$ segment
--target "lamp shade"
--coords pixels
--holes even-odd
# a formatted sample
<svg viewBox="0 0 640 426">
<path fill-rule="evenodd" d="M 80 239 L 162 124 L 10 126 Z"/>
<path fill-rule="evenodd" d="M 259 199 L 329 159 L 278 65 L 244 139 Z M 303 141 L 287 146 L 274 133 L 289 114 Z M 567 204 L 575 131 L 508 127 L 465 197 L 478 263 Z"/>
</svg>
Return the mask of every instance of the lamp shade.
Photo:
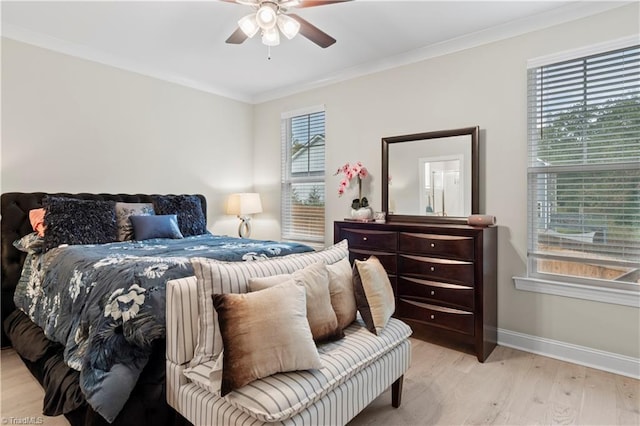
<svg viewBox="0 0 640 426">
<path fill-rule="evenodd" d="M 229 196 L 227 203 L 226 214 L 242 216 L 262 212 L 262 207 L 260 197 L 258 193 L 234 193 Z"/>
<path fill-rule="evenodd" d="M 268 46 L 275 46 L 279 45 L 280 41 L 280 38 L 279 33 L 277 28 L 273 28 L 271 29 L 265 30 L 263 31 L 262 40 L 263 44 L 267 45 Z"/>
<path fill-rule="evenodd" d="M 277 25 L 280 30 L 288 39 L 292 39 L 296 35 L 297 35 L 300 29 L 300 23 L 294 19 L 286 15 L 280 14 L 277 19 Z"/>
<path fill-rule="evenodd" d="M 239 26 L 245 34 L 250 38 L 256 35 L 256 34 L 260 29 L 257 22 L 255 14 L 251 14 L 241 18 L 238 22 Z"/>
<path fill-rule="evenodd" d="M 262 4 L 256 13 L 256 20 L 259 26 L 264 30 L 272 29 L 276 26 L 278 13 L 276 7 L 271 2 L 266 2 Z"/>
</svg>

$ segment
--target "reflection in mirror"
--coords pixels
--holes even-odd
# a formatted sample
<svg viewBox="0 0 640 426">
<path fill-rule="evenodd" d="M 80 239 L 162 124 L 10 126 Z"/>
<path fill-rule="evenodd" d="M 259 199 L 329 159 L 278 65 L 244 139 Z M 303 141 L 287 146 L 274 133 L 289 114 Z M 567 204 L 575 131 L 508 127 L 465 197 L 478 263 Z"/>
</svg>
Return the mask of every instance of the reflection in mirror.
<svg viewBox="0 0 640 426">
<path fill-rule="evenodd" d="M 461 166 L 464 162 L 460 156 L 457 158 L 446 158 L 428 157 L 419 159 L 420 183 L 420 203 L 419 211 L 423 212 L 427 215 L 446 216 L 450 215 L 457 216 L 462 216 L 464 213 L 464 204 L 463 187 L 460 182 L 461 174 Z"/>
<path fill-rule="evenodd" d="M 383 208 L 389 216 L 389 220 L 409 220 L 457 222 L 478 211 L 477 193 L 478 127 L 424 133 L 383 139 L 383 176 L 386 175 L 388 184 L 383 186 Z"/>
</svg>

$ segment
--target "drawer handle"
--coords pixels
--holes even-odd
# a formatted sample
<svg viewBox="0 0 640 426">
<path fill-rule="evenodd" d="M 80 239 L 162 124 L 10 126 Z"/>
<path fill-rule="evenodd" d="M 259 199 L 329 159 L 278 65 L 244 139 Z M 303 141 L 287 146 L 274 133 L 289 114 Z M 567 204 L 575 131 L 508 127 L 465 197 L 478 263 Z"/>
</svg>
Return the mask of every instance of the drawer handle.
<svg viewBox="0 0 640 426">
<path fill-rule="evenodd" d="M 435 315 L 433 314 L 431 314 L 430 317 L 431 320 L 434 320 L 435 319 Z"/>
<path fill-rule="evenodd" d="M 367 241 L 369 239 L 367 237 L 363 237 L 363 241 Z"/>
<path fill-rule="evenodd" d="M 435 243 L 431 243 L 430 246 L 431 248 L 435 248 Z"/>
<path fill-rule="evenodd" d="M 430 269 L 431 272 L 434 272 L 435 271 L 435 267 L 433 266 L 431 266 Z"/>
<path fill-rule="evenodd" d="M 433 296 L 435 295 L 435 291 L 433 290 L 432 289 L 430 293 L 432 297 Z"/>
</svg>

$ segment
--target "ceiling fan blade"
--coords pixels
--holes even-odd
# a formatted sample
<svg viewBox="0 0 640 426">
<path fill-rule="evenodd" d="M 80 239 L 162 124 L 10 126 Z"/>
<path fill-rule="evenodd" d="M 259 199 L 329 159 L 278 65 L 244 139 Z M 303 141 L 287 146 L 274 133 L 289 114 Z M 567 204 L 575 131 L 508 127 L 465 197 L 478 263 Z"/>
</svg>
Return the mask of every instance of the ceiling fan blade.
<svg viewBox="0 0 640 426">
<path fill-rule="evenodd" d="M 240 44 L 244 42 L 248 37 L 242 30 L 241 28 L 237 28 L 229 37 L 226 41 L 226 43 L 233 44 Z"/>
<path fill-rule="evenodd" d="M 219 0 L 217 1 L 233 3 L 244 5 L 254 6 L 258 4 L 258 0 Z"/>
<path fill-rule="evenodd" d="M 326 48 L 330 46 L 336 42 L 335 39 L 312 24 L 295 14 L 286 14 L 300 23 L 300 28 L 299 33 L 322 48 Z"/>
<path fill-rule="evenodd" d="M 332 4 L 336 3 L 340 3 L 352 1 L 354 0 L 303 0 L 299 0 L 299 4 L 294 7 L 301 8 L 313 7 Z"/>
</svg>

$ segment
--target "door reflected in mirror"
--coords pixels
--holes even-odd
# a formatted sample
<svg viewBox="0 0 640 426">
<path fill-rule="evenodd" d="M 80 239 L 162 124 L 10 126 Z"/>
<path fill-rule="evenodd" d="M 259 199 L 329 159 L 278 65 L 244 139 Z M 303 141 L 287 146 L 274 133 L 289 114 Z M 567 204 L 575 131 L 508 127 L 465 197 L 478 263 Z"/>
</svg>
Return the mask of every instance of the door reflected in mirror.
<svg viewBox="0 0 640 426">
<path fill-rule="evenodd" d="M 420 211 L 424 211 L 426 215 L 445 216 L 460 216 L 464 215 L 464 201 L 463 188 L 460 181 L 461 175 L 461 169 L 463 162 L 463 158 L 446 158 L 428 157 L 419 159 L 420 181 Z"/>
<path fill-rule="evenodd" d="M 465 128 L 424 133 L 387 138 L 383 138 L 383 176 L 388 177 L 382 189 L 383 197 L 383 208 L 389 216 L 389 220 L 449 221 L 454 222 L 465 220 L 467 216 L 478 212 L 478 201 L 477 197 L 478 185 L 478 127 Z"/>
</svg>

